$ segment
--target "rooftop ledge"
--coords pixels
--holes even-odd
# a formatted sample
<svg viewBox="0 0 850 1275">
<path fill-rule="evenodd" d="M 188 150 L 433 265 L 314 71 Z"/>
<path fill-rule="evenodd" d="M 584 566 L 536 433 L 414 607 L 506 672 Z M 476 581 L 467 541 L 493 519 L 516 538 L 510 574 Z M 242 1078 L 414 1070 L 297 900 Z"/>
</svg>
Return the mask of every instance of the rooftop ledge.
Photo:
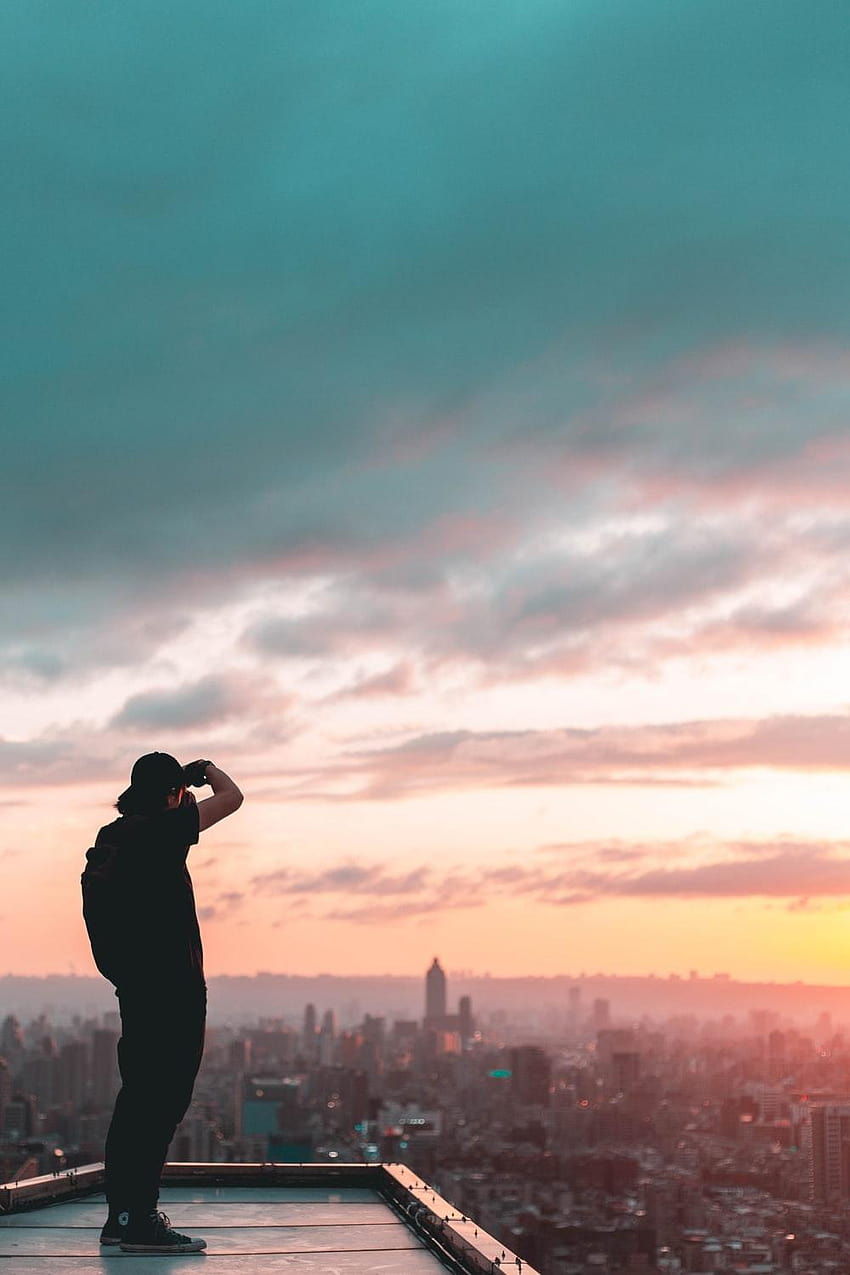
<svg viewBox="0 0 850 1275">
<path fill-rule="evenodd" d="M 260 1275 L 283 1271 L 304 1275 L 352 1275 L 380 1271 L 384 1275 L 421 1275 L 449 1270 L 459 1275 L 491 1275 L 511 1271 L 524 1275 L 539 1273 L 457 1210 L 402 1164 L 168 1163 L 164 1169 L 160 1204 L 177 1228 L 203 1236 L 209 1246 L 204 1254 L 181 1256 L 180 1263 L 197 1256 L 215 1260 L 215 1275 L 240 1275 L 249 1270 Z M 14 1263 L 15 1275 L 104 1272 L 97 1238 L 105 1213 L 102 1162 L 56 1174 L 0 1185 L 0 1275 Z M 135 1275 L 163 1275 L 162 1257 L 129 1255 L 107 1248 L 106 1253 L 128 1263 Z"/>
</svg>

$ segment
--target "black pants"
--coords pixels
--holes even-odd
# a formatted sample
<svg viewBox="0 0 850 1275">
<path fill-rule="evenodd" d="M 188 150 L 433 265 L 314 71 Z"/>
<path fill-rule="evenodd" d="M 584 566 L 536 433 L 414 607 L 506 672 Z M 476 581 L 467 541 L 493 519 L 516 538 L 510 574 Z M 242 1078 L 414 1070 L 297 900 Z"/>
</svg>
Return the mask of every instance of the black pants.
<svg viewBox="0 0 850 1275">
<path fill-rule="evenodd" d="M 157 1207 L 160 1176 L 172 1138 L 189 1105 L 203 1050 L 206 1012 L 206 989 L 202 986 L 185 990 L 168 989 L 118 989 L 122 1031 L 118 1046 L 118 1062 L 122 1082 L 107 1135 L 105 1152 L 106 1194 L 111 1212 L 127 1210 L 148 1213 Z"/>
</svg>

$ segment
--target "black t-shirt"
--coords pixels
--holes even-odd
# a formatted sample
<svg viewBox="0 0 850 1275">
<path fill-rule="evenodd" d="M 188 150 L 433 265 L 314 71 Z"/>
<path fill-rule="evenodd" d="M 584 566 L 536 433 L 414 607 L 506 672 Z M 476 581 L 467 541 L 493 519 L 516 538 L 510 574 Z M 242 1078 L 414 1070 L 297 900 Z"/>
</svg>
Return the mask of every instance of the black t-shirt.
<svg viewBox="0 0 850 1275">
<path fill-rule="evenodd" d="M 204 986 L 203 954 L 191 879 L 186 864 L 188 849 L 199 840 L 199 817 L 197 807 L 194 802 L 148 816 L 124 815 L 99 831 L 82 876 L 83 910 L 97 968 L 121 991 L 162 983 L 163 990 Z"/>
</svg>

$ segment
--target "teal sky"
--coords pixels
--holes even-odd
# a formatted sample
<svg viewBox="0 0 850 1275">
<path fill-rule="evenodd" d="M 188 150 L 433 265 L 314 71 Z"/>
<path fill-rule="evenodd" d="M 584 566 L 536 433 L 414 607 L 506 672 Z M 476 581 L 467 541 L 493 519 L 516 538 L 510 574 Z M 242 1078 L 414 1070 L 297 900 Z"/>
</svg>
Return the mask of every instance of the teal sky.
<svg viewBox="0 0 850 1275">
<path fill-rule="evenodd" d="M 573 441 L 570 416 L 600 404 L 599 369 L 618 382 L 606 395 L 652 379 L 671 359 L 726 343 L 842 342 L 848 320 L 847 22 L 841 4 L 645 2 L 329 3 L 157 4 L 141 7 L 9 3 L 1 16 L 4 95 L 4 348 L 13 446 L 7 450 L 3 538 L 17 542 L 11 573 L 120 574 L 132 563 L 178 569 L 191 527 L 194 562 L 219 558 L 221 544 L 202 549 L 226 515 L 234 561 L 317 537 L 330 542 L 417 530 L 439 510 L 485 506 L 502 473 L 475 480 L 499 437 Z M 741 437 L 679 440 L 663 429 L 608 444 L 660 465 L 712 466 L 796 446 L 816 426 L 799 420 Z M 421 472 L 375 489 L 370 468 L 392 438 L 407 440 L 462 417 L 464 435 Z M 522 411 L 476 404 L 523 387 Z M 191 455 L 192 484 L 176 460 Z"/>
</svg>

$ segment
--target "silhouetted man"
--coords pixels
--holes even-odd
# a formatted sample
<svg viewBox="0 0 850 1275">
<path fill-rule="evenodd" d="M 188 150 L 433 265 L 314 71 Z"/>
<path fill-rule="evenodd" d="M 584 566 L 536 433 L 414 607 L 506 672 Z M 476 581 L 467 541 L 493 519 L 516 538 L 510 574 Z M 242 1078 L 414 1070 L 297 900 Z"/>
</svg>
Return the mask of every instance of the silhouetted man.
<svg viewBox="0 0 850 1275">
<path fill-rule="evenodd" d="M 157 1211 L 160 1175 L 172 1137 L 188 1107 L 203 1050 L 206 1004 L 203 954 L 191 880 L 186 864 L 188 849 L 198 841 L 200 832 L 237 810 L 244 798 L 235 783 L 210 761 L 199 760 L 183 767 L 169 754 L 155 752 L 139 758 L 132 769 L 130 785 L 115 802 L 121 817 L 100 829 L 82 875 L 83 911 L 97 969 L 116 986 L 123 1030 L 117 1047 L 121 1084 L 107 1137 L 105 1153 L 108 1217 L 101 1234 L 101 1243 L 140 1253 L 196 1252 L 206 1247 L 205 1242 L 174 1232 L 166 1215 Z M 213 795 L 197 803 L 186 787 L 210 784 Z"/>
</svg>

